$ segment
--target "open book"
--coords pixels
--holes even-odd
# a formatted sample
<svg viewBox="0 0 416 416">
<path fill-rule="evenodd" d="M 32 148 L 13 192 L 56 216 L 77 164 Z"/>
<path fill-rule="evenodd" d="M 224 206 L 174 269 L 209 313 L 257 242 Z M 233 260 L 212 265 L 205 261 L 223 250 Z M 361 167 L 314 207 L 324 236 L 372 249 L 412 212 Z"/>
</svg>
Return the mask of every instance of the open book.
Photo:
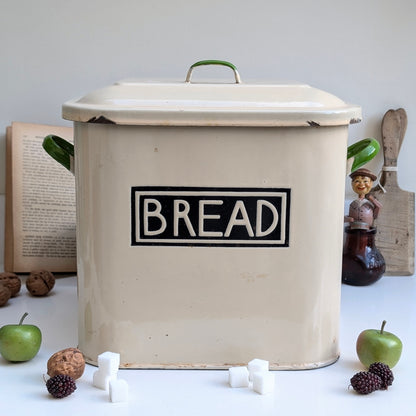
<svg viewBox="0 0 416 416">
<path fill-rule="evenodd" d="M 49 156 L 42 147 L 43 138 L 49 134 L 56 134 L 73 143 L 73 129 L 69 127 L 61 127 L 15 122 L 6 130 L 6 199 L 5 232 L 5 252 L 4 265 L 5 271 L 20 273 L 28 273 L 33 270 L 45 269 L 54 272 L 76 272 L 76 241 L 75 230 L 76 226 L 75 207 L 75 183 L 73 175 Z"/>
</svg>

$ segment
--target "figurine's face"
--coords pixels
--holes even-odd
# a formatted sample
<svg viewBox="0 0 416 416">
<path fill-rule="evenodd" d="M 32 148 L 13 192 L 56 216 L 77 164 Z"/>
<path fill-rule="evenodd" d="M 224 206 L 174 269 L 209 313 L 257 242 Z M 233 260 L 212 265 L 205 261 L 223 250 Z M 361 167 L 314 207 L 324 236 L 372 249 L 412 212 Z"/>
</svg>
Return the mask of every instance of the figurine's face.
<svg viewBox="0 0 416 416">
<path fill-rule="evenodd" d="M 366 176 L 356 176 L 352 181 L 352 188 L 354 192 L 361 196 L 361 195 L 365 195 L 369 193 L 373 185 L 373 183 L 372 179 Z"/>
</svg>

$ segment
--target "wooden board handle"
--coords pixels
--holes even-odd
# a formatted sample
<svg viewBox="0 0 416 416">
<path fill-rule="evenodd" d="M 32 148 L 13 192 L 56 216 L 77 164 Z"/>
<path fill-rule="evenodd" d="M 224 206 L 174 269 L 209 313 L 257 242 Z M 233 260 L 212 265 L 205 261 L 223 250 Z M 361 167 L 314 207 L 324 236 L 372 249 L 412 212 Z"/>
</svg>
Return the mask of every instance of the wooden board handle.
<svg viewBox="0 0 416 416">
<path fill-rule="evenodd" d="M 407 127 L 407 116 L 404 109 L 400 108 L 401 109 L 387 111 L 383 118 L 382 125 L 382 134 L 384 157 L 384 166 L 389 167 L 393 167 L 397 166 L 397 160 Z"/>
<path fill-rule="evenodd" d="M 397 162 L 400 150 L 407 127 L 407 116 L 404 109 L 401 108 L 396 110 L 391 109 L 387 111 L 383 118 L 381 130 L 382 130 L 382 136 L 384 159 L 384 164 L 382 174 L 380 180 L 380 184 L 385 188 L 394 187 L 398 187 L 397 172 Z"/>
</svg>

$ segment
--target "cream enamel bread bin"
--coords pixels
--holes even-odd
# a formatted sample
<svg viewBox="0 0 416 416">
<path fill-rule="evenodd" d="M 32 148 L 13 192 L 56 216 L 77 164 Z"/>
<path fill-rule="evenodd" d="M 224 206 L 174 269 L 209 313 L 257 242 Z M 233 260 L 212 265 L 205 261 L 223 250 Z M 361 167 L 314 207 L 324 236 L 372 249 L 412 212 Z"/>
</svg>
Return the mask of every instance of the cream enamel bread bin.
<svg viewBox="0 0 416 416">
<path fill-rule="evenodd" d="M 77 224 L 79 315 L 79 346 L 89 363 L 96 363 L 97 355 L 107 350 L 121 353 L 121 368 L 225 368 L 259 358 L 270 361 L 270 369 L 310 369 L 333 363 L 339 357 L 338 336 L 339 326 L 344 196 L 348 125 L 361 119 L 360 107 L 348 105 L 334 96 L 306 85 L 243 83 L 233 65 L 220 61 L 203 61 L 192 66 L 185 82 L 120 82 L 63 105 L 63 117 L 75 121 L 75 169 L 77 192 Z M 232 82 L 196 82 L 192 69 L 203 64 L 225 64 L 224 77 L 232 76 Z"/>
</svg>

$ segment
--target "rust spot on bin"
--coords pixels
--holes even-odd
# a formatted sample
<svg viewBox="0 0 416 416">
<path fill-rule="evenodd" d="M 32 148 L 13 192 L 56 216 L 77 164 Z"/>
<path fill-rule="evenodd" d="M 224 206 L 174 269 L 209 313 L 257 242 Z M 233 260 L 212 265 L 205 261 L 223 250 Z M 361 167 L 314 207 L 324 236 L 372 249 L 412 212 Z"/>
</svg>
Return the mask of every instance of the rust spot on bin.
<svg viewBox="0 0 416 416">
<path fill-rule="evenodd" d="M 316 122 L 312 121 L 308 121 L 306 122 L 310 125 L 308 126 L 315 127 L 320 127 L 320 124 Z"/>
<path fill-rule="evenodd" d="M 93 117 L 87 121 L 90 123 L 107 124 L 116 124 L 114 121 L 110 120 L 104 116 L 101 116 L 97 117 Z"/>
</svg>

